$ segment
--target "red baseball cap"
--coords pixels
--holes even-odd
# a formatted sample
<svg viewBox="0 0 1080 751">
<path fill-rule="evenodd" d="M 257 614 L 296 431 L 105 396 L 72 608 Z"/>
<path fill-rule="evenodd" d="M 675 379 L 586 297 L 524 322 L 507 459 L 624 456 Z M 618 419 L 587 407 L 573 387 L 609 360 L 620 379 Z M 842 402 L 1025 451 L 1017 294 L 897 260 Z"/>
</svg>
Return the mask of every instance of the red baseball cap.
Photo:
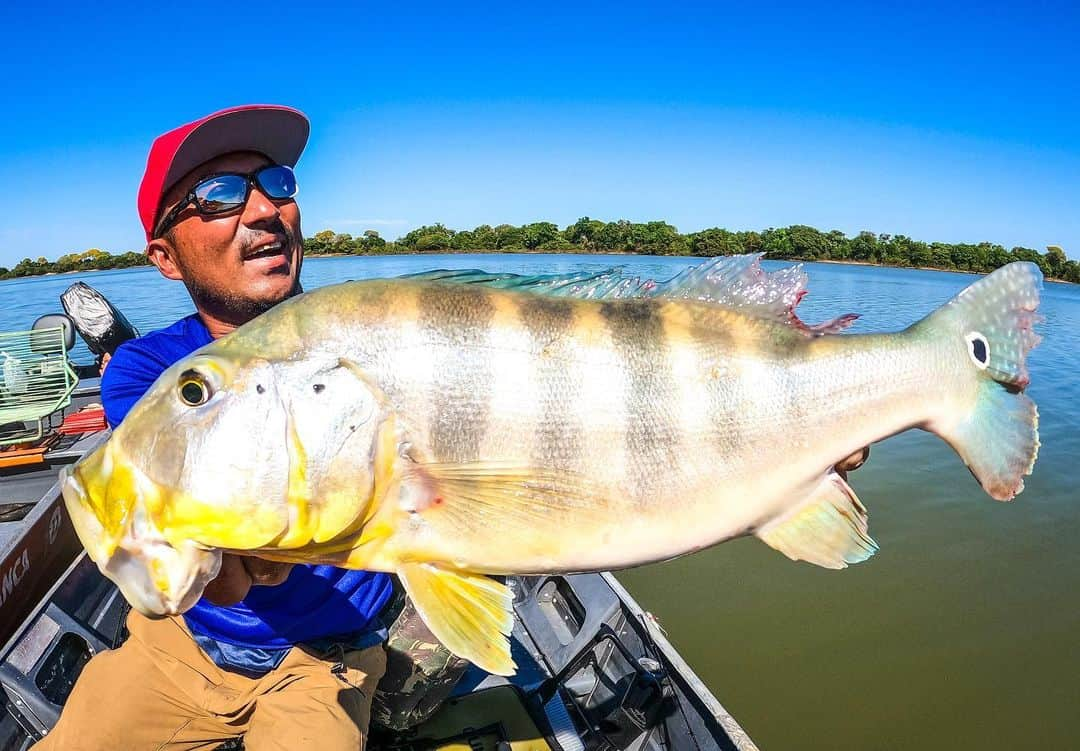
<svg viewBox="0 0 1080 751">
<path fill-rule="evenodd" d="M 276 163 L 292 167 L 296 164 L 306 144 L 310 129 L 308 120 L 302 112 L 289 107 L 274 105 L 246 105 L 222 110 L 181 126 L 158 137 L 151 146 L 145 171 L 138 192 L 138 211 L 148 243 L 152 238 L 162 196 L 186 174 L 201 164 L 220 155 L 236 151 L 252 151 L 262 153 Z"/>
</svg>

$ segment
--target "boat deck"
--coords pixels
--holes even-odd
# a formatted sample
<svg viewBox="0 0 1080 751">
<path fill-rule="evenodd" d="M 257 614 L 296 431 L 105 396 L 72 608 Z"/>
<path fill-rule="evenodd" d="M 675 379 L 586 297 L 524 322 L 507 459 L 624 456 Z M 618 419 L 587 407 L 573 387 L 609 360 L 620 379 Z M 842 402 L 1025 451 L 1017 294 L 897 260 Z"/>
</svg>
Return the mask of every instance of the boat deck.
<svg viewBox="0 0 1080 751">
<path fill-rule="evenodd" d="M 38 505 L 58 492 L 58 474 L 60 466 L 72 463 L 106 439 L 105 431 L 81 436 L 64 436 L 46 455 L 45 466 L 35 466 L 22 471 L 8 470 L 0 472 L 0 559 L 5 557 L 10 548 L 22 535 L 35 516 L 34 512 Z"/>
<path fill-rule="evenodd" d="M 50 490 L 56 482 L 60 466 L 74 462 L 104 438 L 103 432 L 75 435 L 62 435 L 44 454 L 44 463 L 0 468 L 0 558 L 6 552 L 8 547 L 18 536 L 29 509 L 11 508 L 25 504 L 35 505 L 50 494 Z M 64 414 L 70 414 L 100 401 L 100 378 L 81 380 Z"/>
<path fill-rule="evenodd" d="M 72 463 L 107 439 L 108 430 L 74 435 L 61 435 L 35 464 L 0 469 L 0 645 L 7 642 L 81 550 L 63 505 L 59 490 L 58 474 L 61 467 Z M 100 401 L 100 378 L 88 378 L 80 382 L 64 414 L 70 414 Z"/>
<path fill-rule="evenodd" d="M 460 681 L 443 709 L 423 725 L 400 734 L 373 736 L 386 751 L 464 748 L 521 751 L 557 751 L 705 749 L 756 751 L 754 744 L 677 653 L 656 624 L 610 574 L 510 578 L 516 618 L 510 641 L 519 672 L 510 679 L 490 675 L 472 666 Z M 107 429 L 57 439 L 36 465 L 0 468 L 0 664 L 0 747 L 22 750 L 51 728 L 84 663 L 95 653 L 116 646 L 122 633 L 123 599 L 84 554 L 64 507 L 58 481 L 60 467 L 74 462 L 109 438 Z M 99 401 L 99 379 L 83 379 L 66 414 Z M 496 699 L 517 709 L 493 712 Z"/>
</svg>

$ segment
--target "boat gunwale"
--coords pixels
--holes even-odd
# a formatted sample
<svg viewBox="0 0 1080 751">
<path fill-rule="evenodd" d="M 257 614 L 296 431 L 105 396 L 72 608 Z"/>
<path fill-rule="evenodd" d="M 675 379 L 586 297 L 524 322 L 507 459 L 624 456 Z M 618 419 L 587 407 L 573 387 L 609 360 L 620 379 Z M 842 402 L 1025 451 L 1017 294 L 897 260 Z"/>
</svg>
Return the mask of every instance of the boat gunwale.
<svg viewBox="0 0 1080 751">
<path fill-rule="evenodd" d="M 646 630 L 650 638 L 679 676 L 684 679 L 695 695 L 701 698 L 706 707 L 740 751 L 760 751 L 756 745 L 734 717 L 730 714 L 671 643 L 652 615 L 641 607 L 626 588 L 618 581 L 613 572 L 608 571 L 599 573 L 623 604 Z"/>
</svg>

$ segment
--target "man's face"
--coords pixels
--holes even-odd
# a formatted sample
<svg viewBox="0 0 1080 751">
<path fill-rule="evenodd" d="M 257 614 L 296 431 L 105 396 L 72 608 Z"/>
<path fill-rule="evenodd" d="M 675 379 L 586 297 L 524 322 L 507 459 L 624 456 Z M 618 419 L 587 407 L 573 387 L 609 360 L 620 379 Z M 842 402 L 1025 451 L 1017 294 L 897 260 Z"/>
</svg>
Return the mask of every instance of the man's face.
<svg viewBox="0 0 1080 751">
<path fill-rule="evenodd" d="M 201 216 L 193 205 L 186 208 L 164 237 L 153 241 L 148 250 L 151 259 L 166 277 L 183 280 L 200 311 L 234 325 L 240 325 L 300 291 L 299 277 L 302 263 L 302 240 L 299 208 L 293 199 L 273 201 L 256 186 L 251 188 L 246 204 L 240 210 L 220 216 Z M 193 186 L 210 175 L 226 172 L 249 174 L 270 163 L 264 155 L 248 152 L 237 152 L 218 157 L 203 164 L 187 175 L 164 196 L 158 216 L 163 216 L 184 197 Z"/>
</svg>

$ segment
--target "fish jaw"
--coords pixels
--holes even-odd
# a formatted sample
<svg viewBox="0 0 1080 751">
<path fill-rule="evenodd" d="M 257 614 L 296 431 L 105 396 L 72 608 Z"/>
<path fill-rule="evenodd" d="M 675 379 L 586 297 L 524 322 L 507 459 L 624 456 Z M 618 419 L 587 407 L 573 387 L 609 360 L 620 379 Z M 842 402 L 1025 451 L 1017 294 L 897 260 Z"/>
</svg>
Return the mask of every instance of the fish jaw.
<svg viewBox="0 0 1080 751">
<path fill-rule="evenodd" d="M 121 541 L 112 555 L 99 567 L 106 576 L 116 583 L 129 603 L 143 614 L 149 616 L 177 615 L 188 610 L 200 599 L 205 588 L 219 573 L 222 551 L 205 549 L 190 541 L 185 541 L 177 548 L 166 541 L 140 509 L 136 509 L 129 534 Z"/>
<path fill-rule="evenodd" d="M 131 605 L 146 616 L 176 615 L 190 609 L 201 596 L 207 584 L 217 576 L 221 562 L 221 552 L 204 548 L 189 539 L 169 543 L 153 519 L 153 508 L 161 495 L 159 489 L 116 457 L 116 444 L 110 441 L 71 469 L 62 468 L 60 478 L 65 504 L 76 531 L 88 554 L 104 575 L 115 583 Z"/>
</svg>

